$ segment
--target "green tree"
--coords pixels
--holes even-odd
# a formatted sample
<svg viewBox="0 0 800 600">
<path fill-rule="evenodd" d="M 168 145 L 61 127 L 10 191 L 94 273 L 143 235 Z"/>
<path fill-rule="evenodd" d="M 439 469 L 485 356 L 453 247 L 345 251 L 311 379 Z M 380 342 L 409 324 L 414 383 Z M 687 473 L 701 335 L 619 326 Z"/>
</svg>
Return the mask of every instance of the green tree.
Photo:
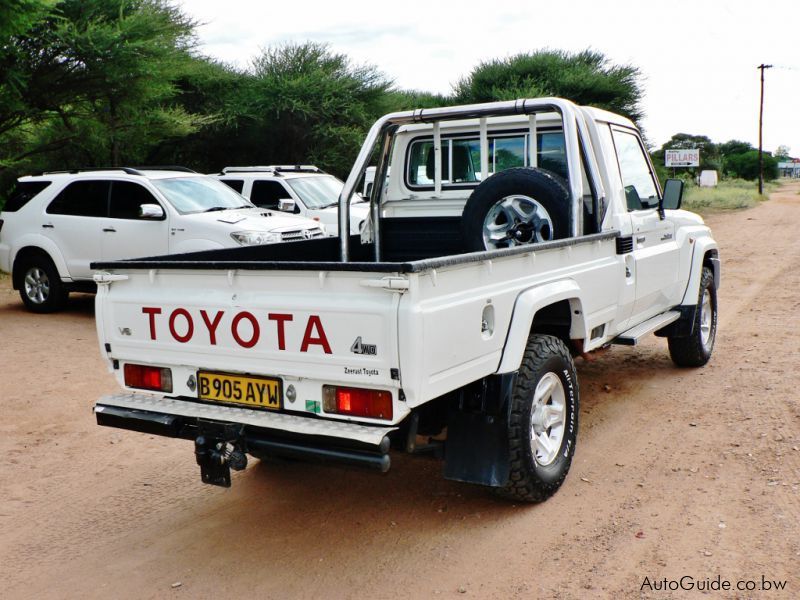
<svg viewBox="0 0 800 600">
<path fill-rule="evenodd" d="M 727 157 L 725 162 L 726 170 L 729 175 L 743 179 L 754 180 L 758 179 L 759 171 L 759 159 L 757 150 L 751 150 L 738 154 L 734 154 Z M 769 180 L 778 178 L 778 161 L 769 153 L 764 152 L 763 155 L 764 179 Z"/>
<path fill-rule="evenodd" d="M 782 162 L 790 159 L 790 147 L 785 145 L 779 145 L 775 151 L 774 155 L 777 160 Z"/>
<path fill-rule="evenodd" d="M 456 100 L 465 103 L 515 99 L 528 97 L 551 96 L 563 97 L 582 105 L 590 105 L 616 112 L 637 121 L 643 116 L 641 105 L 642 92 L 639 83 L 640 73 L 637 67 L 629 65 L 613 65 L 602 53 L 590 50 L 574 53 L 550 49 L 515 55 L 509 58 L 483 62 L 457 83 L 454 90 Z"/>
<path fill-rule="evenodd" d="M 347 174 L 360 146 L 365 132 L 385 107 L 385 96 L 391 84 L 375 67 L 355 65 L 343 54 L 334 53 L 324 44 L 308 42 L 301 44 L 289 44 L 266 49 L 253 61 L 252 74 L 244 84 L 242 114 L 237 127 L 239 150 L 235 157 L 249 164 L 313 162 L 340 175 Z"/>
<path fill-rule="evenodd" d="M 49 152 L 48 161 L 60 161 L 60 167 L 135 162 L 145 156 L 149 146 L 163 139 L 186 134 L 199 125 L 194 117 L 170 101 L 177 92 L 174 83 L 189 60 L 194 41 L 193 22 L 165 0 L 64 0 L 42 16 L 22 34 L 12 35 L 3 47 L 5 61 L 14 61 L 15 76 L 0 81 L 0 142 L 4 142 L 4 164 L 8 166 L 41 152 Z"/>
</svg>

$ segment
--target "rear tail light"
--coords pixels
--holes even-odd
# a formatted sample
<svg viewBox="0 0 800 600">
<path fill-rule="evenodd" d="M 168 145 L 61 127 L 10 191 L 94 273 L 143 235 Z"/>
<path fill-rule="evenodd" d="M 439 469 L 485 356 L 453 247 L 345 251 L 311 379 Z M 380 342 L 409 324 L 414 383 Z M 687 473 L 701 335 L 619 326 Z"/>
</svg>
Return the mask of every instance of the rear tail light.
<svg viewBox="0 0 800 600">
<path fill-rule="evenodd" d="M 136 388 L 170 393 L 172 390 L 172 378 L 171 369 L 144 365 L 130 364 L 124 364 L 124 378 L 126 386 Z"/>
<path fill-rule="evenodd" d="M 327 386 L 323 387 L 323 407 L 325 412 L 339 414 L 387 420 L 391 420 L 393 415 L 392 394 L 388 391 L 347 387 Z"/>
</svg>

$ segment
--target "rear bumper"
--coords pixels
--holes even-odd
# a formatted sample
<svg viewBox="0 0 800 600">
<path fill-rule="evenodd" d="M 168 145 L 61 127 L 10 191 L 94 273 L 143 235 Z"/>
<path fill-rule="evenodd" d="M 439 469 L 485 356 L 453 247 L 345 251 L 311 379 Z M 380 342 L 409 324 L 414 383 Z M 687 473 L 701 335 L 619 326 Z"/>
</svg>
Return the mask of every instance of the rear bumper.
<svg viewBox="0 0 800 600">
<path fill-rule="evenodd" d="M 364 425 L 319 419 L 241 408 L 211 405 L 185 400 L 138 394 L 118 394 L 100 398 L 94 408 L 97 424 L 168 437 L 194 440 L 209 430 L 219 430 L 234 424 L 241 433 L 237 437 L 246 452 L 258 457 L 268 455 L 344 463 L 385 471 L 390 467 L 388 434 L 397 428 Z"/>
</svg>

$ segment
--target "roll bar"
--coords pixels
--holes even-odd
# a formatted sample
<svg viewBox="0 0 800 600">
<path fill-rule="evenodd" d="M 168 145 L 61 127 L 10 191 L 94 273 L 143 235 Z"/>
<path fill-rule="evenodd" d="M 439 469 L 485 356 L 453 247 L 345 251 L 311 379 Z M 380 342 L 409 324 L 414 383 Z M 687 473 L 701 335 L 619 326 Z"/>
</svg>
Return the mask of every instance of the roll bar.
<svg viewBox="0 0 800 600">
<path fill-rule="evenodd" d="M 575 104 L 565 99 L 551 97 L 424 109 L 418 109 L 387 114 L 374 123 L 367 135 L 339 197 L 340 262 L 349 262 L 349 238 L 350 200 L 367 167 L 377 143 L 382 140 L 375 181 L 370 201 L 375 240 L 375 250 L 376 260 L 380 260 L 379 204 L 383 191 L 391 137 L 399 126 L 420 123 L 435 123 L 451 120 L 540 113 L 556 111 L 561 115 L 565 142 L 572 209 L 571 236 L 579 236 L 584 191 L 581 164 L 585 167 L 590 185 L 590 192 L 597 197 L 599 206 L 604 200 L 605 196 L 588 129 L 582 113 Z"/>
</svg>

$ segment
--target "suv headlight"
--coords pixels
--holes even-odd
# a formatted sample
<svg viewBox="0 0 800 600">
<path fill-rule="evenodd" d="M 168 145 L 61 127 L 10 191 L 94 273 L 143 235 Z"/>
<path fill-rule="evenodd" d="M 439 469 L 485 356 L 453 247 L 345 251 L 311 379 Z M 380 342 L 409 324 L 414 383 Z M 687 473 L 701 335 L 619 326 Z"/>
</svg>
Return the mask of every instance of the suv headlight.
<svg viewBox="0 0 800 600">
<path fill-rule="evenodd" d="M 241 231 L 231 233 L 231 237 L 239 244 L 243 246 L 247 246 L 268 244 L 280 242 L 282 241 L 281 234 L 279 233 L 264 232 L 258 231 Z"/>
</svg>

